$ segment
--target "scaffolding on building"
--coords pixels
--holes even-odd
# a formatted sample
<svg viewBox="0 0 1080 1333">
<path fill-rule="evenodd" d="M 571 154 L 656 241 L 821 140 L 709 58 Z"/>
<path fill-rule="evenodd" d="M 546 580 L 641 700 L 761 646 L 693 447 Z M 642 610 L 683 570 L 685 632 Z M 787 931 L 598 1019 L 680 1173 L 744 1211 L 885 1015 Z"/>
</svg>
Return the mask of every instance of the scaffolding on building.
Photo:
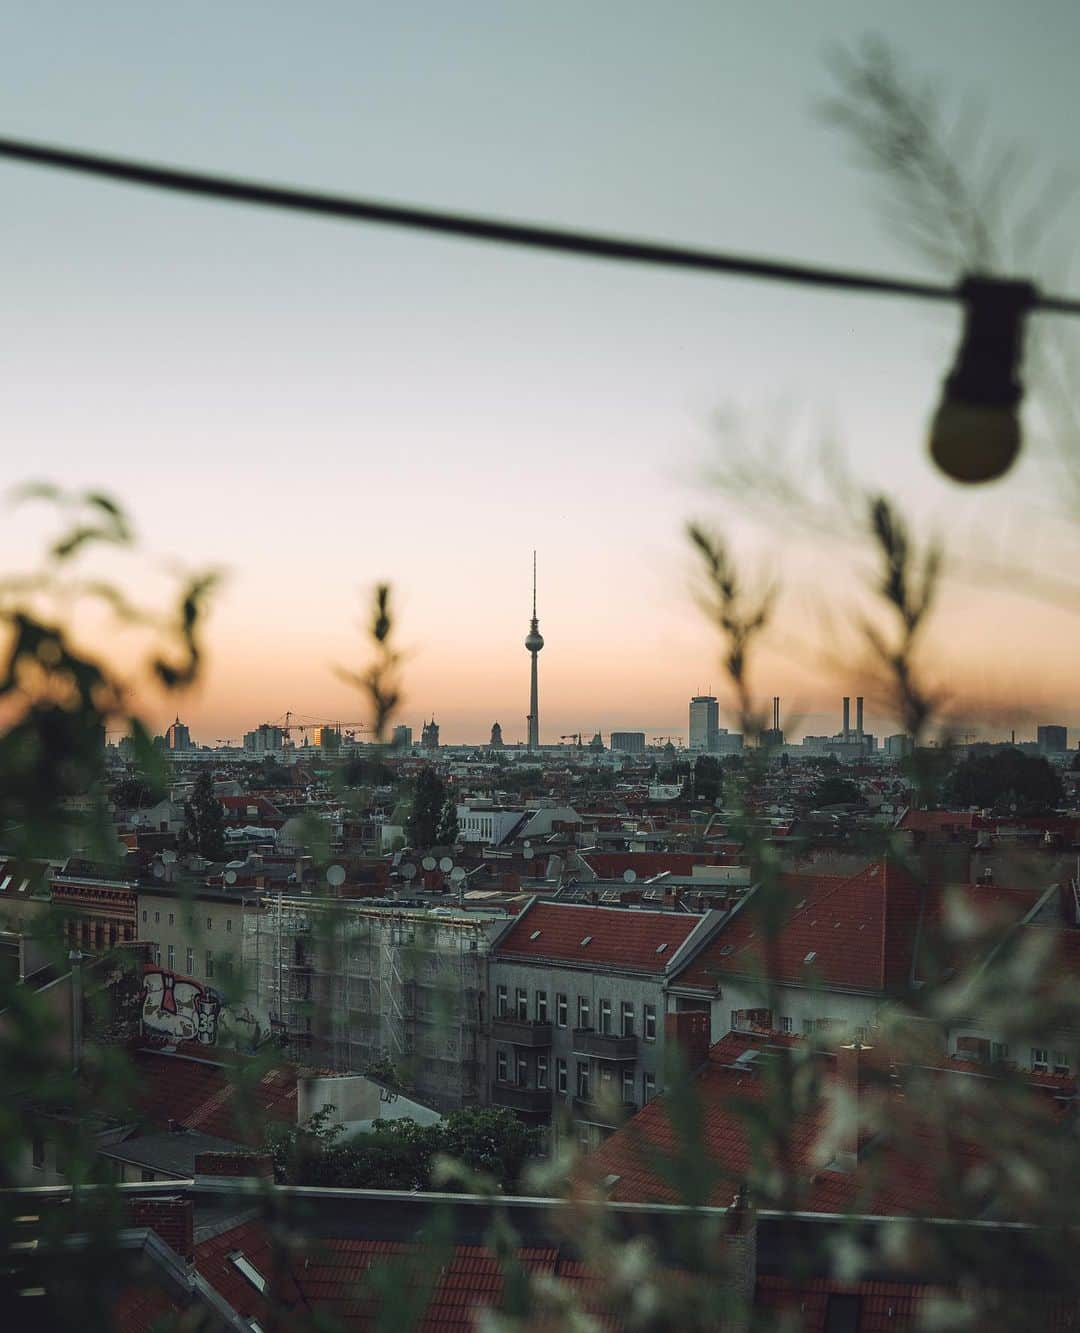
<svg viewBox="0 0 1080 1333">
<path fill-rule="evenodd" d="M 390 1062 L 421 1098 L 445 1109 L 482 1102 L 486 1064 L 483 1011 L 487 946 L 495 921 L 460 912 L 376 908 L 357 903 L 281 895 L 263 912 L 244 916 L 243 955 L 255 1003 L 269 1014 L 272 1029 L 293 1060 L 341 1072 L 364 1072 Z"/>
</svg>

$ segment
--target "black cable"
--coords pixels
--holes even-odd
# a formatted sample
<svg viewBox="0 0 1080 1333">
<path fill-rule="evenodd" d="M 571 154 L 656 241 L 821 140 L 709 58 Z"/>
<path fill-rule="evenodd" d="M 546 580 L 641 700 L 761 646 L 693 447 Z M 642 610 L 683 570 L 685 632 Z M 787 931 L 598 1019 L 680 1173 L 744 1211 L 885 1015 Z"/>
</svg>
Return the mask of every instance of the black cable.
<svg viewBox="0 0 1080 1333">
<path fill-rule="evenodd" d="M 753 258 L 665 244 L 374 202 L 165 167 L 0 137 L 0 157 L 144 186 L 211 198 L 486 241 L 616 261 L 655 265 L 853 291 L 875 292 L 935 300 L 962 301 L 961 288 L 861 273 Z M 1033 308 L 1055 313 L 1080 314 L 1080 300 L 1036 295 Z"/>
</svg>

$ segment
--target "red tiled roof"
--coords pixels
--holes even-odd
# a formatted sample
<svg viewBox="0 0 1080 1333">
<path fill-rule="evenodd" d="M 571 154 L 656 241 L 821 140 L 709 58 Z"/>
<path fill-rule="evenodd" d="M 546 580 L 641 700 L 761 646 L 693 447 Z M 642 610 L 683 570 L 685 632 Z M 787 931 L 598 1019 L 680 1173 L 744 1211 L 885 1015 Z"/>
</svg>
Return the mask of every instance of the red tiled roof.
<svg viewBox="0 0 1080 1333">
<path fill-rule="evenodd" d="M 238 1118 L 237 1085 L 244 1082 L 244 1063 L 238 1062 L 233 1072 L 225 1066 L 153 1051 L 141 1050 L 134 1053 L 133 1065 L 139 1085 L 138 1108 L 151 1123 L 163 1126 L 171 1119 L 189 1129 L 254 1146 L 262 1143 L 262 1127 L 267 1120 L 295 1124 L 297 1112 L 296 1073 L 285 1069 L 272 1069 L 263 1073 L 250 1091 L 253 1108 L 251 1123 Z"/>
<path fill-rule="evenodd" d="M 733 919 L 676 978 L 677 984 L 712 989 L 723 974 L 760 974 L 766 967 L 773 980 L 791 982 L 817 980 L 825 984 L 876 991 L 902 987 L 910 974 L 922 888 L 895 862 L 877 861 L 848 877 L 789 874 L 780 877 L 783 925 L 767 949 L 762 917 L 764 902 L 760 890 L 749 898 Z"/>
<path fill-rule="evenodd" d="M 637 971 L 659 973 L 702 920 L 700 915 L 545 902 L 536 902 L 520 917 L 492 951 L 492 957 L 516 956 Z"/>
<path fill-rule="evenodd" d="M 177 1304 L 158 1286 L 146 1284 L 126 1288 L 113 1306 L 111 1327 L 114 1333 L 152 1333 L 155 1329 L 177 1326 L 183 1312 L 181 1306 Z M 176 1320 L 175 1326 L 170 1320 Z"/>
<path fill-rule="evenodd" d="M 591 852 L 582 857 L 602 879 L 621 878 L 627 869 L 633 870 L 639 880 L 665 872 L 682 876 L 690 875 L 694 866 L 710 866 L 720 864 L 722 859 L 714 850 L 703 853 L 643 852 Z"/>
<path fill-rule="evenodd" d="M 880 1108 L 904 1119 L 905 1136 L 886 1140 L 853 1172 L 823 1169 L 817 1155 L 829 1111 L 823 1100 L 794 1121 L 788 1137 L 789 1166 L 800 1188 L 799 1208 L 827 1213 L 856 1211 L 887 1215 L 947 1214 L 949 1209 L 941 1194 L 941 1164 L 947 1159 L 965 1177 L 982 1158 L 977 1146 L 950 1136 L 949 1140 L 898 1093 L 879 1090 Z M 801 1039 L 731 1033 L 710 1049 L 709 1060 L 696 1075 L 695 1085 L 701 1104 L 703 1158 L 719 1171 L 707 1202 L 719 1206 L 730 1201 L 734 1183 L 750 1178 L 755 1164 L 751 1121 L 769 1086 L 752 1070 L 735 1063 L 744 1052 L 797 1044 Z M 611 1198 L 631 1202 L 679 1202 L 677 1190 L 657 1173 L 657 1155 L 684 1153 L 667 1112 L 667 1100 L 663 1095 L 648 1104 L 586 1159 L 588 1178 L 617 1177 Z M 1048 1128 L 1059 1111 L 1054 1093 L 1075 1091 L 1075 1081 L 1062 1090 L 1038 1080 L 1032 1083 L 1033 1107 L 1045 1115 Z M 960 1071 L 950 1062 L 940 1067 L 941 1078 Z M 835 1078 L 835 1065 L 825 1069 L 826 1079 Z"/>
</svg>

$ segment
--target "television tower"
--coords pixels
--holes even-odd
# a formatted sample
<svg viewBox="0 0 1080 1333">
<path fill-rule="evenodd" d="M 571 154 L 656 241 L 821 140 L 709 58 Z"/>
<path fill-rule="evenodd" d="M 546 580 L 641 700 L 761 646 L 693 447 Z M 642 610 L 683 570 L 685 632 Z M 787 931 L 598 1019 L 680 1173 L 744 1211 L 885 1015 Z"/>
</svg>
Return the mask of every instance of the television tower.
<svg viewBox="0 0 1080 1333">
<path fill-rule="evenodd" d="M 527 719 L 528 729 L 528 750 L 535 750 L 539 748 L 538 693 L 538 654 L 544 646 L 544 640 L 539 631 L 536 609 L 536 553 L 534 549 L 533 558 L 533 603 L 530 630 L 525 640 L 525 645 L 531 657 L 530 711 Z"/>
</svg>

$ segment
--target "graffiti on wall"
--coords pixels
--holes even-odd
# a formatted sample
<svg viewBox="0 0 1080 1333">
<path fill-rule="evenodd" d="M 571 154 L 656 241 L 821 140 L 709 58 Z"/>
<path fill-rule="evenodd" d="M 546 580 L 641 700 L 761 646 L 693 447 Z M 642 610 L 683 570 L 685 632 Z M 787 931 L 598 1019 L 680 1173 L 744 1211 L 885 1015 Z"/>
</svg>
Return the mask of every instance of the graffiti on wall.
<svg viewBox="0 0 1080 1333">
<path fill-rule="evenodd" d="M 225 1045 L 253 1050 L 267 1034 L 267 1024 L 261 1024 L 249 1005 L 228 1003 L 221 992 L 195 979 L 154 964 L 149 964 L 144 967 L 143 999 L 141 1016 L 142 1034 L 146 1038 L 161 1045 L 192 1041 L 205 1046 Z"/>
</svg>

